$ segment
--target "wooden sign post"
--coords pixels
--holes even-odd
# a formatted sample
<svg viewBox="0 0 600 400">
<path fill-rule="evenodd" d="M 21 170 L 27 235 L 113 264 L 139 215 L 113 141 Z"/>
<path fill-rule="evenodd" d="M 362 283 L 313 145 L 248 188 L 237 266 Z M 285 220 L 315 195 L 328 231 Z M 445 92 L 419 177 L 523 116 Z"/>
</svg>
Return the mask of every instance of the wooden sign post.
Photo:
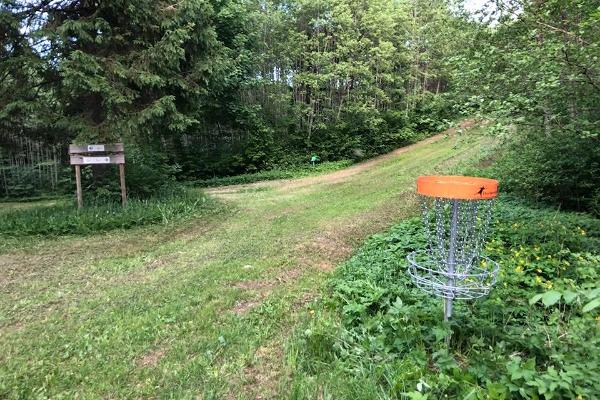
<svg viewBox="0 0 600 400">
<path fill-rule="evenodd" d="M 120 182 L 122 205 L 125 206 L 126 202 L 125 167 L 124 147 L 122 143 L 115 144 L 102 144 L 76 145 L 72 144 L 69 146 L 70 164 L 75 166 L 77 193 L 77 198 L 78 208 L 83 208 L 83 197 L 81 179 L 81 165 L 109 164 L 118 164 L 119 168 Z"/>
</svg>

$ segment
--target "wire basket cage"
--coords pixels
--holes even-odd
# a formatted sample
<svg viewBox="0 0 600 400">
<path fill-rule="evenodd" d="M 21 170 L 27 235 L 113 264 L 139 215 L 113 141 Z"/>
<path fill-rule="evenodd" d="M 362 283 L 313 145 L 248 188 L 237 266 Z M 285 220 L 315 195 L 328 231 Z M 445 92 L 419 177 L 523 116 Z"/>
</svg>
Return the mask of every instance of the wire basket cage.
<svg viewBox="0 0 600 400">
<path fill-rule="evenodd" d="M 494 180 L 482 178 L 447 176 L 420 177 L 417 181 L 417 191 L 420 196 L 423 223 L 428 246 L 426 250 L 413 252 L 407 256 L 409 275 L 417 287 L 430 294 L 445 299 L 444 319 L 448 321 L 452 312 L 452 301 L 460 299 L 466 300 L 478 298 L 487 295 L 495 283 L 499 265 L 490 259 L 481 255 L 485 241 L 490 231 L 494 200 L 496 196 L 498 183 Z"/>
</svg>

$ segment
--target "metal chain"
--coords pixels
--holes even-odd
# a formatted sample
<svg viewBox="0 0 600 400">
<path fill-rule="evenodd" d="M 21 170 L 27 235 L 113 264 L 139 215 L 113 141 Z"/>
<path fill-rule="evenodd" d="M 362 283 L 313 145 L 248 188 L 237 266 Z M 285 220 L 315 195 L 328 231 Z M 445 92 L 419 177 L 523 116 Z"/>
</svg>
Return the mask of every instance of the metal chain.
<svg viewBox="0 0 600 400">
<path fill-rule="evenodd" d="M 445 298 L 473 298 L 489 290 L 490 278 L 495 282 L 495 271 L 483 271 L 481 265 L 481 252 L 486 239 L 491 229 L 493 200 L 457 200 L 454 241 L 454 261 L 451 266 L 448 258 L 450 249 L 452 210 L 453 200 L 420 196 L 422 216 L 427 244 L 426 257 L 422 260 L 417 260 L 415 255 L 410 259 L 411 265 L 409 272 L 419 287 Z"/>
</svg>

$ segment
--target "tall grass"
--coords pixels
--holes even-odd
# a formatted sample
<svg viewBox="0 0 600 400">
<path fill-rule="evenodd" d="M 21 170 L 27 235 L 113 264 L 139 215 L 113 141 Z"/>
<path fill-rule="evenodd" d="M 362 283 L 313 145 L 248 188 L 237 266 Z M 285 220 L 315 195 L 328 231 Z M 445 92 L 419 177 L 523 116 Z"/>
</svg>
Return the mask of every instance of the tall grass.
<svg viewBox="0 0 600 400">
<path fill-rule="evenodd" d="M 120 203 L 95 200 L 88 201 L 83 209 L 78 210 L 74 203 L 58 203 L 50 206 L 44 205 L 13 210 L 1 214 L 0 223 L 0 236 L 10 236 L 15 237 L 39 235 L 46 235 L 87 234 L 115 229 L 125 229 L 148 224 L 168 224 L 179 219 L 195 215 L 216 212 L 219 208 L 217 203 L 199 191 L 178 188 L 160 193 L 149 199 L 130 199 L 124 209 Z"/>
</svg>

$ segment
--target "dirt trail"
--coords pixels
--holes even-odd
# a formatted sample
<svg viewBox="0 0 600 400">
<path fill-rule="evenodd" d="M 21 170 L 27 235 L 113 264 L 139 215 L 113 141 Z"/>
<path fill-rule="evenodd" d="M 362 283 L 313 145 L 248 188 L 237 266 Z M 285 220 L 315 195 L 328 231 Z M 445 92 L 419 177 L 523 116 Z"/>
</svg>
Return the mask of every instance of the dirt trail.
<svg viewBox="0 0 600 400">
<path fill-rule="evenodd" d="M 454 135 L 458 129 L 467 130 L 478 124 L 478 121 L 474 119 L 466 119 L 459 124 L 457 128 L 450 128 L 442 132 L 417 143 L 397 149 L 389 153 L 376 157 L 341 170 L 320 175 L 294 179 L 264 181 L 253 183 L 210 188 L 206 190 L 207 193 L 220 197 L 229 197 L 228 195 L 235 194 L 242 191 L 263 188 L 276 188 L 286 190 L 304 187 L 324 183 L 330 184 L 342 182 L 355 175 L 377 166 L 387 160 L 394 158 L 411 151 L 416 147 L 421 146 L 435 142 L 449 135 Z"/>
</svg>

